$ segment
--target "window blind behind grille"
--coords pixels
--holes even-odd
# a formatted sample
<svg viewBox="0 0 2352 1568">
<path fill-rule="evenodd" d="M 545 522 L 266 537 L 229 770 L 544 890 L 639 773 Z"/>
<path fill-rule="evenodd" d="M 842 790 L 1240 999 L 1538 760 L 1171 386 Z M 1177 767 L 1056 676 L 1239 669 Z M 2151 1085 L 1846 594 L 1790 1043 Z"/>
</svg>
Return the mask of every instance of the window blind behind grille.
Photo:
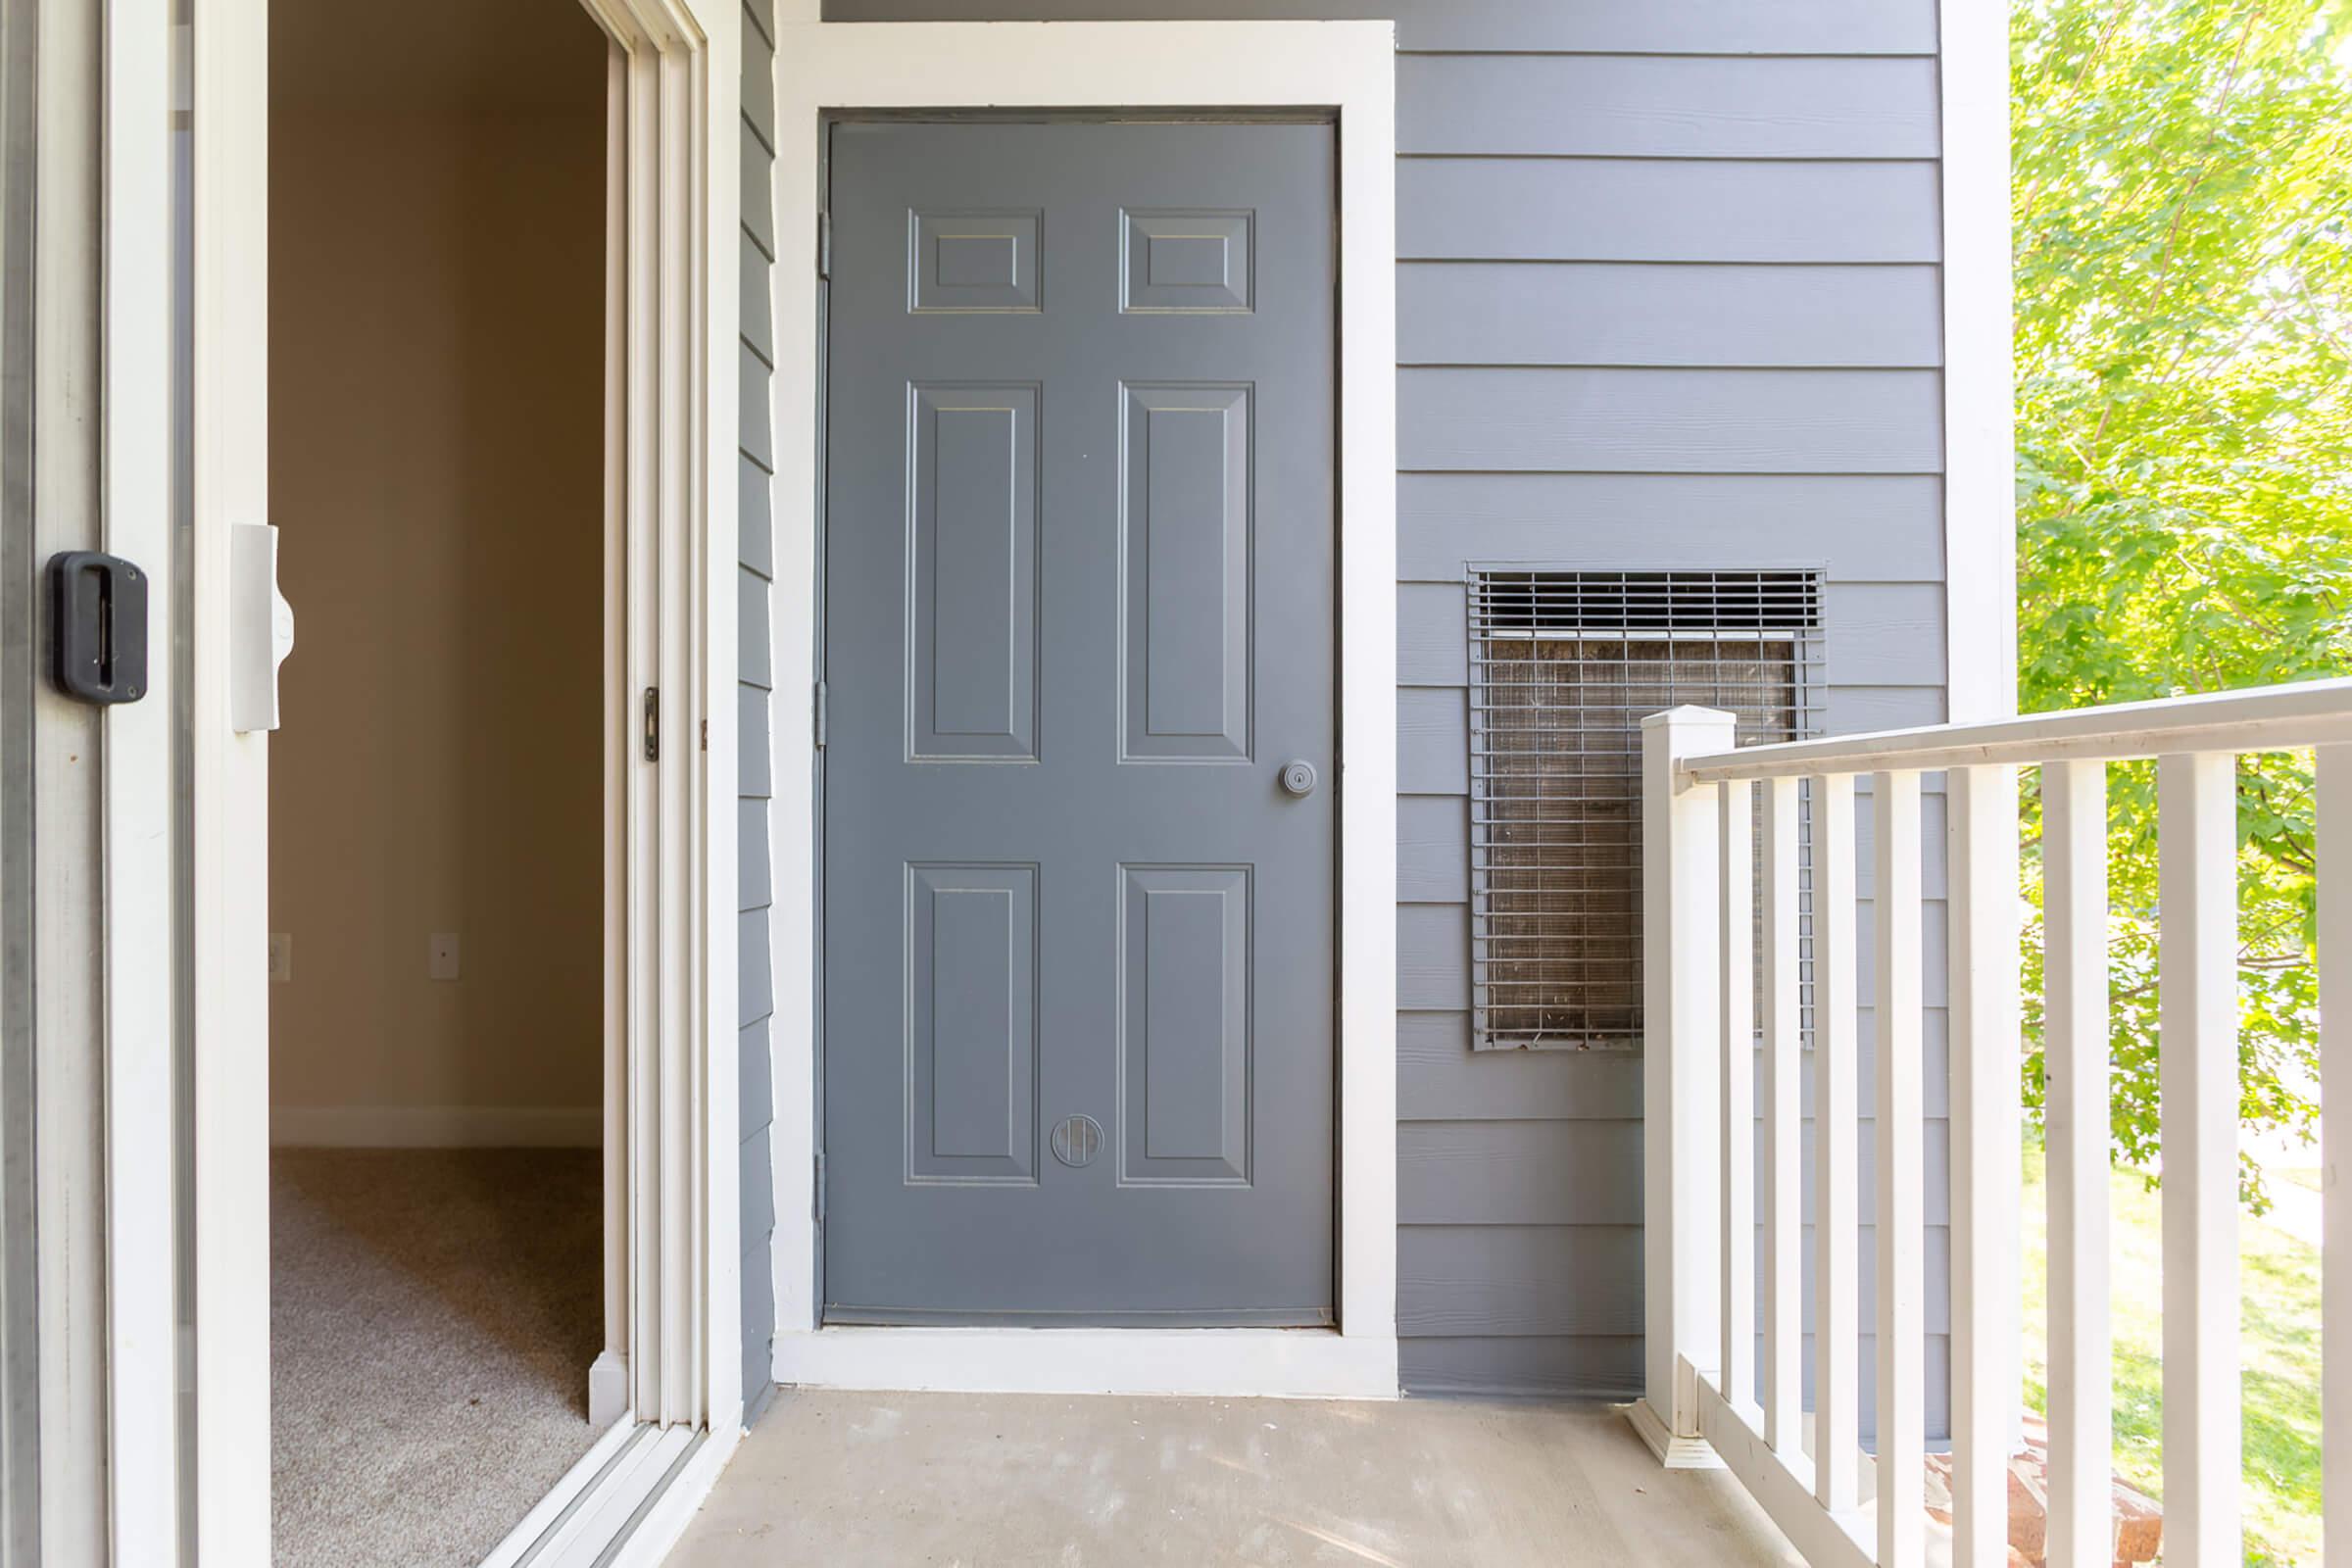
<svg viewBox="0 0 2352 1568">
<path fill-rule="evenodd" d="M 1576 572 L 1479 568 L 1469 573 L 1471 860 L 1470 866 L 1473 1042 L 1476 1049 L 1633 1049 L 1642 1037 L 1641 719 L 1684 704 L 1734 712 L 1739 745 L 1793 739 L 1817 732 L 1822 682 L 1821 574 L 1807 571 Z"/>
</svg>

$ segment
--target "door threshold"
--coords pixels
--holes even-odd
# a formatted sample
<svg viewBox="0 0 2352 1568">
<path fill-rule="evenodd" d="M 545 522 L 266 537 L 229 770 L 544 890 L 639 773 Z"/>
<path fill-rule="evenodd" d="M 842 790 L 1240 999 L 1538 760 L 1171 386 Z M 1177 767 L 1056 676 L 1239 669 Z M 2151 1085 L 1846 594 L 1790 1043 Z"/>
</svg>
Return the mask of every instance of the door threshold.
<svg viewBox="0 0 2352 1568">
<path fill-rule="evenodd" d="M 636 1423 L 625 1418 L 612 1426 L 480 1564 L 478 1568 L 654 1568 L 667 1552 L 730 1456 L 741 1432 L 730 1431 L 717 1443 L 707 1429 Z"/>
<path fill-rule="evenodd" d="M 837 1326 L 775 1337 L 773 1374 L 782 1384 L 859 1391 L 1146 1395 L 1324 1398 L 1394 1398 L 1397 1396 L 1396 1342 L 1393 1336 L 1350 1336 L 1334 1329 L 1205 1328 L 1174 1329 Z"/>
</svg>

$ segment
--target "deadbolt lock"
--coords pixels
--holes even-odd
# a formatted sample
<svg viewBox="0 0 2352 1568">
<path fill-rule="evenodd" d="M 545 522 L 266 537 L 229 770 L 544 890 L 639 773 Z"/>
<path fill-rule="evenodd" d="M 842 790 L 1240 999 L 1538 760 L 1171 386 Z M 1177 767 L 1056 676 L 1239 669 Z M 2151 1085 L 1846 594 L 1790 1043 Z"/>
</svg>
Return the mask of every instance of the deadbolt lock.
<svg viewBox="0 0 2352 1568">
<path fill-rule="evenodd" d="M 1318 778 L 1317 771 L 1311 763 L 1301 759 L 1288 762 L 1283 768 L 1280 776 L 1283 788 L 1293 796 L 1301 798 L 1311 794 L 1317 786 Z"/>
</svg>

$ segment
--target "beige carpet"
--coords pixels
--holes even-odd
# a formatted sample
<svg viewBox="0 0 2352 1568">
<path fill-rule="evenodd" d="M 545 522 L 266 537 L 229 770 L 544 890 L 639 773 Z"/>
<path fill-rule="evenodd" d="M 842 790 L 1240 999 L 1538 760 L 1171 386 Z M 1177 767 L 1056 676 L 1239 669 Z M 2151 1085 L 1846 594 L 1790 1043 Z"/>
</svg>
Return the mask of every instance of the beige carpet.
<svg viewBox="0 0 2352 1568">
<path fill-rule="evenodd" d="M 274 1151 L 272 1158 L 272 1370 L 274 1563 L 292 1568 L 471 1568 L 592 1445 L 585 1407 L 586 1372 L 601 1344 L 601 1160 L 596 1151 Z"/>
</svg>

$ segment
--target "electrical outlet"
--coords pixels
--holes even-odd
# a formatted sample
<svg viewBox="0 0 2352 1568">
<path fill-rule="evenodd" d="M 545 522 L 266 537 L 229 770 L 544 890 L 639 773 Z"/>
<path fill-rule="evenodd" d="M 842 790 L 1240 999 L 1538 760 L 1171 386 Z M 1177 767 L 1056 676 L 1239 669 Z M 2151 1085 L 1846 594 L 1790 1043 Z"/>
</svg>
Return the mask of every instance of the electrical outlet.
<svg viewBox="0 0 2352 1568">
<path fill-rule="evenodd" d="M 288 983 L 291 979 L 291 933 L 273 932 L 269 935 L 268 956 L 269 977 L 271 982 Z"/>
<path fill-rule="evenodd" d="M 454 932 L 431 933 L 428 948 L 428 977 L 434 980 L 454 981 L 460 978 L 460 937 Z"/>
</svg>

